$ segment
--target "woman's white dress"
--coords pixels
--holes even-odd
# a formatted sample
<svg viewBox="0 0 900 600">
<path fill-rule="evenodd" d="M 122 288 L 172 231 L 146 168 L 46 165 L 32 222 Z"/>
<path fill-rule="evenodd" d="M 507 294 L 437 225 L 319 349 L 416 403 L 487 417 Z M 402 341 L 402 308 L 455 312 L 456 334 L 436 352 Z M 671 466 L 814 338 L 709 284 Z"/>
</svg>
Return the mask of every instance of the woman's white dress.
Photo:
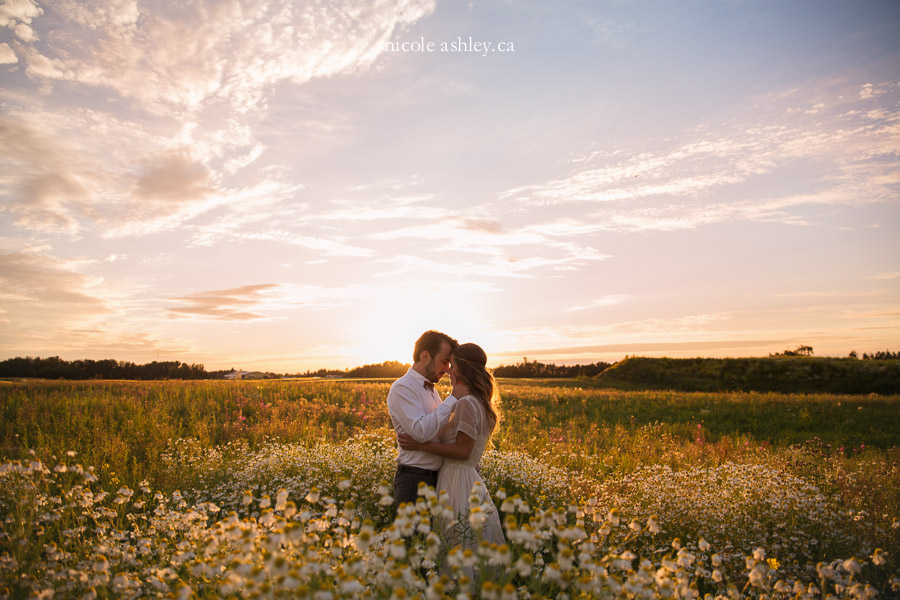
<svg viewBox="0 0 900 600">
<path fill-rule="evenodd" d="M 470 457 L 466 460 L 444 458 L 437 482 L 437 492 L 446 491 L 449 498 L 448 504 L 464 522 L 468 522 L 470 507 L 470 498 L 475 481 L 481 482 L 480 500 L 487 517 L 483 525 L 481 539 L 490 543 L 506 544 L 499 516 L 481 477 L 476 468 L 481 458 L 491 432 L 491 428 L 485 406 L 475 396 L 468 395 L 459 399 L 449 422 L 440 432 L 441 442 L 455 442 L 460 431 L 474 439 L 474 446 Z M 470 536 L 468 540 L 458 540 L 469 548 L 478 544 Z"/>
</svg>

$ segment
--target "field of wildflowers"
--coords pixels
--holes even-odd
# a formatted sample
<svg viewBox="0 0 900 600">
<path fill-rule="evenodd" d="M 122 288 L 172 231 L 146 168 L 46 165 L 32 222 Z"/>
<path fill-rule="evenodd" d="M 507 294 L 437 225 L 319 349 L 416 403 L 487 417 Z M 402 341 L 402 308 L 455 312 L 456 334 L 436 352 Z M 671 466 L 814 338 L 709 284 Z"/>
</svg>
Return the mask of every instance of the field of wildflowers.
<svg viewBox="0 0 900 600">
<path fill-rule="evenodd" d="M 463 550 L 443 542 L 439 524 L 449 518 L 439 496 L 425 489 L 417 505 L 398 510 L 389 495 L 396 452 L 384 404 L 389 381 L 159 382 L 0 382 L 0 597 L 130 598 L 135 597 L 294 597 L 328 600 L 346 597 L 397 599 L 651 597 L 883 598 L 900 596 L 900 409 L 899 397 L 631 392 L 585 387 L 582 382 L 534 382 L 502 380 L 502 422 L 480 468 L 506 529 L 507 545 Z M 467 527 L 477 539 L 480 513 L 491 508 L 474 502 Z"/>
</svg>

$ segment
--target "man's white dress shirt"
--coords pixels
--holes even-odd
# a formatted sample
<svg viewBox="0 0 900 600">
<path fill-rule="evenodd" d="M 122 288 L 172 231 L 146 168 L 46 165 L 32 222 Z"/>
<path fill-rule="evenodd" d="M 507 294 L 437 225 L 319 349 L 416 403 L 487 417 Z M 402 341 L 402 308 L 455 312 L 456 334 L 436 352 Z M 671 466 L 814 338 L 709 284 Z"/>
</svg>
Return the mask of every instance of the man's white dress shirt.
<svg viewBox="0 0 900 600">
<path fill-rule="evenodd" d="M 441 428 L 448 422 L 457 400 L 452 394 L 442 402 L 436 389 L 427 389 L 424 384 L 428 379 L 410 367 L 407 373 L 392 384 L 387 400 L 388 408 L 394 429 L 399 433 L 405 433 L 419 442 L 432 441 L 439 441 L 438 434 Z M 433 470 L 440 470 L 443 461 L 442 457 L 424 451 L 399 448 L 398 464 Z"/>
</svg>

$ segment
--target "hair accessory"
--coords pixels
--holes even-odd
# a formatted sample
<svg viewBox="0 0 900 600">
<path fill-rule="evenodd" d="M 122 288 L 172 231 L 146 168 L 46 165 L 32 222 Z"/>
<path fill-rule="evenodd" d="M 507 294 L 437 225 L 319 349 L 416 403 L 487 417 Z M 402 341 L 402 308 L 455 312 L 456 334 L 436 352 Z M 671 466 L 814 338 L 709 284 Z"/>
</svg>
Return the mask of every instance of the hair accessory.
<svg viewBox="0 0 900 600">
<path fill-rule="evenodd" d="M 454 355 L 454 358 L 475 366 L 479 367 L 486 370 L 486 365 L 472 361 L 456 355 Z"/>
</svg>

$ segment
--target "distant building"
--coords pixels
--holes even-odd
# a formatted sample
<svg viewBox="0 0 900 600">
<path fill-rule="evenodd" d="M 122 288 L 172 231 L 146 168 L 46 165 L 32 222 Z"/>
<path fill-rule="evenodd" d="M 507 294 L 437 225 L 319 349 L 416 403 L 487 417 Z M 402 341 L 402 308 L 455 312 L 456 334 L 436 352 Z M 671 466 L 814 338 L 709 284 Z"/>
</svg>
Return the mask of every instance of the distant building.
<svg viewBox="0 0 900 600">
<path fill-rule="evenodd" d="M 266 374 L 262 372 L 256 371 L 232 371 L 225 374 L 223 378 L 231 380 L 258 379 L 266 379 Z"/>
</svg>

